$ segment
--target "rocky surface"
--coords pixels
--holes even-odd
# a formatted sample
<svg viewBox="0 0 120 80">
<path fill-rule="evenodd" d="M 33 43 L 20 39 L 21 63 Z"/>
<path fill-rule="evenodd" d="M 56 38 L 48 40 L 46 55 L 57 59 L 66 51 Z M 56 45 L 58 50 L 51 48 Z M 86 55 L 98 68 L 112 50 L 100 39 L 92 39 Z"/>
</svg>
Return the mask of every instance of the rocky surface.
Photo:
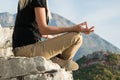
<svg viewBox="0 0 120 80">
<path fill-rule="evenodd" d="M 12 50 L 12 38 L 13 28 L 3 28 L 0 24 L 0 57 L 8 57 L 12 55 L 13 55 Z"/>
<path fill-rule="evenodd" d="M 27 58 L 25 57 L 10 57 L 8 58 L 0 58 L 0 80 L 73 80 L 72 75 L 72 73 L 68 71 L 65 71 L 65 69 L 61 69 L 59 65 L 54 63 L 50 60 L 47 60 L 42 57 Z"/>
<path fill-rule="evenodd" d="M 3 57 L 8 57 L 13 56 L 12 48 L 10 47 L 6 48 L 0 48 L 0 58 Z"/>
</svg>

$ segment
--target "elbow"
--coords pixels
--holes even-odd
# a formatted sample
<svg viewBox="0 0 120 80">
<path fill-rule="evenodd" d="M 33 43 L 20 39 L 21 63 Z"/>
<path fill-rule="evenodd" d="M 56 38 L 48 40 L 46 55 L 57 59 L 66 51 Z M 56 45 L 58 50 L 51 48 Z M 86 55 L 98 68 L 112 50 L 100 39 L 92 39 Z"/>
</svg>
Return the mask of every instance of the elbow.
<svg viewBox="0 0 120 80">
<path fill-rule="evenodd" d="M 42 30 L 40 30 L 40 34 L 43 35 L 48 35 L 46 31 Z"/>
<path fill-rule="evenodd" d="M 39 26 L 39 31 L 41 35 L 48 35 L 48 31 L 46 25 L 45 27 L 41 27 L 41 29 Z"/>
</svg>

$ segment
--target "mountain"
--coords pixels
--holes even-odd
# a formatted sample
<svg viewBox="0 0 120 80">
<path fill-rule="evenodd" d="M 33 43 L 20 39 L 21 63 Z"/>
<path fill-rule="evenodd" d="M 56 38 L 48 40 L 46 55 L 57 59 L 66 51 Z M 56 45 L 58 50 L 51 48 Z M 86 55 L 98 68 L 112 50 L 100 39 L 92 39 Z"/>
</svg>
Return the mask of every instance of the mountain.
<svg viewBox="0 0 120 80">
<path fill-rule="evenodd" d="M 83 56 L 84 55 L 90 54 L 96 51 L 102 51 L 100 50 L 105 51 L 111 51 L 116 53 L 120 53 L 120 49 L 119 49 L 115 46 L 102 38 L 96 34 L 95 33 L 91 33 L 90 35 L 81 34 L 83 35 L 83 43 L 81 47 L 76 54 L 74 58 L 74 60 L 76 60 Z M 60 26 L 66 27 L 70 26 L 75 25 L 74 23 L 67 19 L 57 14 L 53 13 L 52 14 L 53 19 L 50 21 L 49 25 Z M 5 27 L 8 26 L 13 26 L 14 24 L 16 14 L 2 13 L 0 13 L 0 24 Z"/>
<path fill-rule="evenodd" d="M 120 54 L 115 54 L 111 52 L 107 51 L 96 51 L 98 52 L 94 52 L 93 54 L 90 54 L 86 56 L 84 56 L 77 61 L 77 63 L 78 63 L 80 67 L 79 70 L 78 70 L 74 72 L 73 71 L 74 76 L 74 80 L 120 80 Z"/>
<path fill-rule="evenodd" d="M 6 12 L 4 13 L 0 13 L 0 24 L 5 27 L 13 26 L 15 21 L 16 14 L 14 14 L 14 15 Z"/>
</svg>

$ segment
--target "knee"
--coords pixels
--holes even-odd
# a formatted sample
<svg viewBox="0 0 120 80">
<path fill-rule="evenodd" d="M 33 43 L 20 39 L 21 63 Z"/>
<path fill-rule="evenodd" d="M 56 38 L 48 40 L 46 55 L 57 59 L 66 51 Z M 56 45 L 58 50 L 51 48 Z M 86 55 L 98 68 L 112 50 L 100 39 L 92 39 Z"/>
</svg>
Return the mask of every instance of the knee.
<svg viewBox="0 0 120 80">
<path fill-rule="evenodd" d="M 73 43 L 78 44 L 82 44 L 83 40 L 82 34 L 77 32 L 73 32 L 71 33 L 72 35 L 71 36 Z"/>
</svg>

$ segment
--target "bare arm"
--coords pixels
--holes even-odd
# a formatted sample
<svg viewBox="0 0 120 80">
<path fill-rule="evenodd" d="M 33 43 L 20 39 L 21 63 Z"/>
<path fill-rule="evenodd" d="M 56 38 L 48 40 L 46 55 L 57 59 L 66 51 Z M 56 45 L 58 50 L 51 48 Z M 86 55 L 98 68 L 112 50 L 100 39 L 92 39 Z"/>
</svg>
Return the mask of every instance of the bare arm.
<svg viewBox="0 0 120 80">
<path fill-rule="evenodd" d="M 67 27 L 58 27 L 48 26 L 46 22 L 46 17 L 45 8 L 36 7 L 35 9 L 35 13 L 36 19 L 38 25 L 39 31 L 40 31 L 42 35 L 56 34 L 67 32 L 82 32 L 88 34 L 91 32 L 93 32 L 93 28 L 95 27 L 87 28 L 89 27 L 83 28 L 81 27 L 84 25 L 88 26 L 87 25 L 87 22 L 82 23 L 78 25 Z"/>
</svg>

